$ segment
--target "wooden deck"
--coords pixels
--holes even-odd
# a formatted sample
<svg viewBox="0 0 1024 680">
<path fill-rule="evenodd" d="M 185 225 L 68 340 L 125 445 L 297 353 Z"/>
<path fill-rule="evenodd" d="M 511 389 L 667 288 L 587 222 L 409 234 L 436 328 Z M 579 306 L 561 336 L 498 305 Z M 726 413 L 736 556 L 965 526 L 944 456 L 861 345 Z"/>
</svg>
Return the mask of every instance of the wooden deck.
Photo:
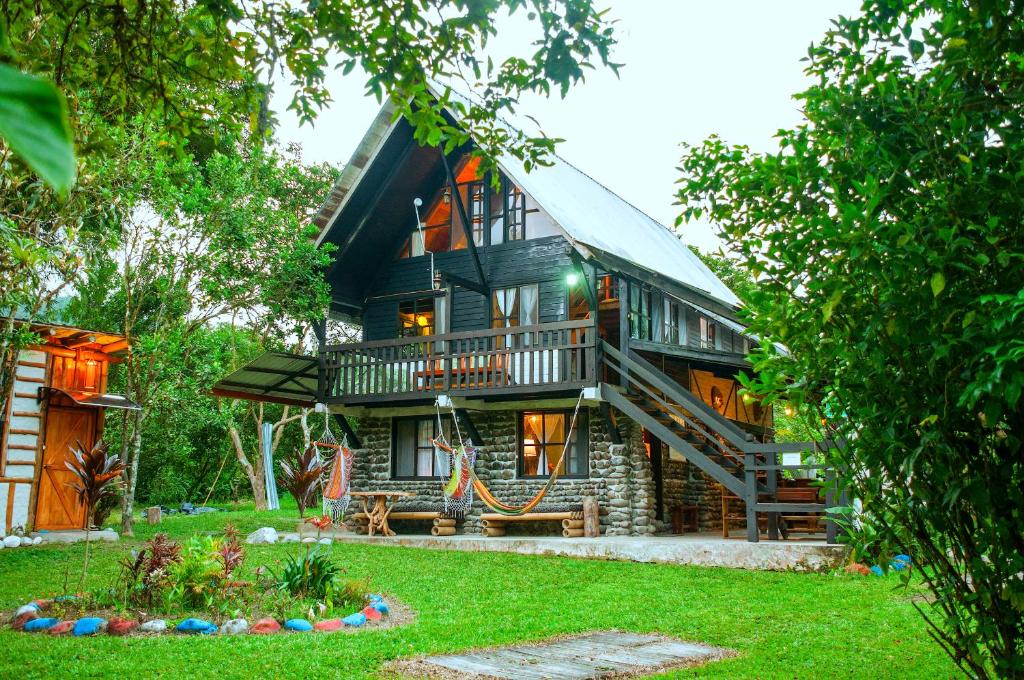
<svg viewBox="0 0 1024 680">
<path fill-rule="evenodd" d="M 656 635 L 609 631 L 593 633 L 546 643 L 478 651 L 464 654 L 428 657 L 422 660 L 423 665 L 445 668 L 471 677 L 485 677 L 520 680 L 580 680 L 594 678 L 644 675 L 667 669 L 704 663 L 731 655 L 727 650 Z"/>
</svg>

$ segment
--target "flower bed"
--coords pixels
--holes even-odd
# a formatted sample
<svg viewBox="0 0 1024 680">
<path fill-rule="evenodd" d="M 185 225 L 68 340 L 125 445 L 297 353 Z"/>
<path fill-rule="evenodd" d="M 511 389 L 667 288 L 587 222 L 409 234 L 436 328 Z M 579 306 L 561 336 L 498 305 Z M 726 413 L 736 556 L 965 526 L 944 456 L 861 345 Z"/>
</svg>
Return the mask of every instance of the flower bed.
<svg viewBox="0 0 1024 680">
<path fill-rule="evenodd" d="M 121 560 L 121 571 L 109 588 L 74 595 L 66 594 L 25 604 L 12 613 L 7 624 L 23 632 L 73 636 L 110 635 L 205 635 L 272 634 L 349 631 L 396 625 L 409 619 L 408 608 L 369 591 L 369 582 L 342 578 L 343 570 L 332 561 L 329 546 L 307 543 L 275 565 L 262 565 L 249 572 L 245 564 L 246 551 L 233 527 L 226 527 L 223 537 L 195 536 L 180 545 L 160 533 Z"/>
</svg>

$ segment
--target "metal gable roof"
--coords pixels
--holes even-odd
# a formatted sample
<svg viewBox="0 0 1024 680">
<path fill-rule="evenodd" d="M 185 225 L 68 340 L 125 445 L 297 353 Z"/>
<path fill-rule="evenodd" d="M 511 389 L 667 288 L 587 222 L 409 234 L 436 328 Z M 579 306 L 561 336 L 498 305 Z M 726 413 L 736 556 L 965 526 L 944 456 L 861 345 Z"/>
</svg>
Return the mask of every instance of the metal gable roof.
<svg viewBox="0 0 1024 680">
<path fill-rule="evenodd" d="M 559 156 L 553 155 L 549 166 L 538 166 L 528 173 L 519 161 L 508 154 L 498 158 L 499 167 L 535 201 L 561 227 L 570 243 L 588 257 L 603 252 L 623 259 L 642 269 L 660 274 L 733 308 L 741 306 L 740 300 L 673 232 Z M 395 106 L 386 103 L 363 138 L 327 200 L 313 220 L 322 229 L 317 242 L 322 242 L 373 159 L 395 127 Z M 436 84 L 429 87 L 438 98 L 444 88 Z M 470 103 L 465 97 L 453 92 L 451 97 Z"/>
<path fill-rule="evenodd" d="M 318 382 L 317 377 L 318 361 L 315 357 L 278 352 L 266 352 L 216 383 L 210 393 L 217 396 L 310 407 L 316 402 Z"/>
</svg>

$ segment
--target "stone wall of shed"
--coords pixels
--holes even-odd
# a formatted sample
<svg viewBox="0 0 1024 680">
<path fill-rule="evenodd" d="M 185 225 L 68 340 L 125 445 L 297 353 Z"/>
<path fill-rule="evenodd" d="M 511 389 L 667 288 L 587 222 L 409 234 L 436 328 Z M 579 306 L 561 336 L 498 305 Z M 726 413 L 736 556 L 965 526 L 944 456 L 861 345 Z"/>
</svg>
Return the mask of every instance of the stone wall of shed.
<svg viewBox="0 0 1024 680">
<path fill-rule="evenodd" d="M 541 506 L 582 503 L 584 497 L 596 497 L 601 509 L 601 530 L 604 535 L 641 535 L 654 533 L 659 527 L 656 517 L 654 482 L 651 466 L 644 449 L 641 427 L 626 418 L 621 419 L 626 436 L 622 445 L 612 445 L 604 421 L 597 409 L 589 409 L 589 452 L 590 474 L 586 479 L 560 479 L 546 497 Z M 534 496 L 544 485 L 544 480 L 517 479 L 516 411 L 478 411 L 470 414 L 484 441 L 478 448 L 476 472 L 496 497 L 511 504 L 522 504 Z M 441 481 L 435 480 L 391 480 L 391 418 L 364 417 L 359 419 L 358 432 L 364 448 L 355 451 L 352 490 L 373 490 L 390 489 L 416 492 L 416 497 L 406 502 L 412 506 L 442 507 Z M 459 533 L 481 533 L 480 515 L 489 511 L 478 499 L 474 499 L 473 507 L 459 527 Z M 509 523 L 508 534 L 554 533 L 553 525 L 537 523 Z M 425 523 L 405 523 L 394 521 L 395 530 L 405 533 L 424 533 Z"/>
</svg>

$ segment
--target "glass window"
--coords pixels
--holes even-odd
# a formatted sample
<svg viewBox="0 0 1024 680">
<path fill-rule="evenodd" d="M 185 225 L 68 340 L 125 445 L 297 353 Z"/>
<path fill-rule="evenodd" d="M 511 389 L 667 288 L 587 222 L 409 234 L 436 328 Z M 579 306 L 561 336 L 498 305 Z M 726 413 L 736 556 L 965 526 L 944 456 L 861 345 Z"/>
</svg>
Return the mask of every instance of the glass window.
<svg viewBox="0 0 1024 680">
<path fill-rule="evenodd" d="M 396 418 L 393 422 L 392 453 L 392 478 L 403 478 L 432 477 L 448 474 L 448 470 L 443 470 L 438 458 L 440 453 L 432 443 L 441 434 L 450 441 L 451 432 L 450 419 L 442 418 L 442 433 L 437 430 L 437 418 L 433 416 L 409 418 Z"/>
<path fill-rule="evenodd" d="M 662 341 L 669 344 L 680 344 L 680 305 L 666 297 L 663 302 L 663 330 Z"/>
<path fill-rule="evenodd" d="M 557 467 L 560 475 L 573 476 L 586 476 L 588 472 L 587 463 L 587 426 L 584 411 L 578 414 L 576 425 L 570 432 L 572 415 L 571 411 L 531 411 L 519 413 L 519 442 L 520 474 L 524 477 L 548 477 Z"/>
<path fill-rule="evenodd" d="M 533 284 L 522 286 L 492 290 L 492 328 L 504 328 L 525 325 L 535 325 L 539 323 L 538 285 Z"/>
<path fill-rule="evenodd" d="M 525 196 L 519 187 L 506 180 L 506 223 L 505 240 L 508 241 L 525 239 Z"/>
<path fill-rule="evenodd" d="M 630 306 L 629 315 L 630 337 L 642 340 L 652 340 L 652 316 L 651 312 L 652 300 L 652 294 L 649 288 L 636 284 L 631 284 L 629 288 L 629 302 Z"/>
<path fill-rule="evenodd" d="M 715 349 L 717 337 L 717 325 L 703 316 L 700 319 L 700 345 L 702 349 Z"/>
<path fill-rule="evenodd" d="M 405 300 L 400 302 L 398 315 L 399 337 L 409 337 L 433 335 L 435 330 L 434 298 L 419 298 L 421 299 Z"/>
</svg>

